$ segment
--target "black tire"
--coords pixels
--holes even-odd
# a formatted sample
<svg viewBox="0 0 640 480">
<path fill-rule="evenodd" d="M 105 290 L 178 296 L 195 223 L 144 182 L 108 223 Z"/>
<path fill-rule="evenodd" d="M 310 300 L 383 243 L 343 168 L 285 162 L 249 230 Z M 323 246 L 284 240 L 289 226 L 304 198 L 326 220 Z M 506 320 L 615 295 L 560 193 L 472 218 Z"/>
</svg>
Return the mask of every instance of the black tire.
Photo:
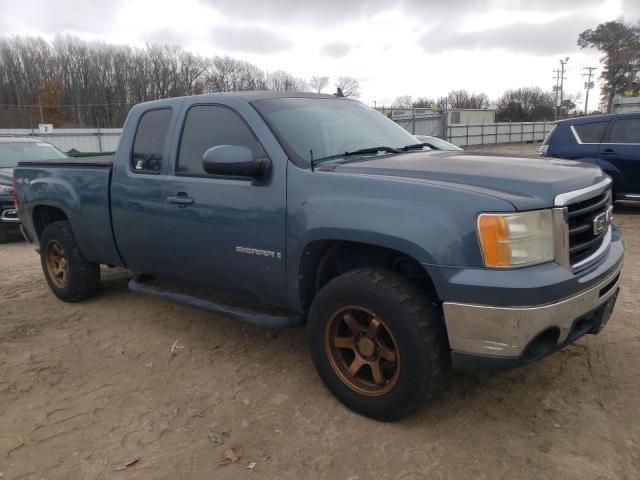
<svg viewBox="0 0 640 480">
<path fill-rule="evenodd" d="M 330 391 L 347 407 L 361 414 L 382 421 L 398 420 L 412 413 L 420 404 L 434 396 L 441 385 L 449 360 L 449 351 L 440 308 L 432 303 L 427 295 L 411 282 L 392 272 L 381 269 L 358 269 L 344 274 L 330 281 L 316 296 L 309 312 L 307 330 L 311 356 L 320 376 Z M 374 396 L 362 394 L 345 382 L 335 365 L 335 354 L 330 353 L 330 323 L 335 321 L 335 312 L 342 312 L 346 305 L 362 307 L 384 321 L 398 351 L 398 369 L 392 389 Z M 373 368 L 369 369 L 373 379 Z"/>
<path fill-rule="evenodd" d="M 100 283 L 100 265 L 86 260 L 81 252 L 70 225 L 68 221 L 60 221 L 50 224 L 45 228 L 40 237 L 40 253 L 42 269 L 47 283 L 57 297 L 64 301 L 74 302 L 90 298 L 96 294 Z M 63 250 L 65 264 L 67 271 L 65 281 L 56 280 L 47 264 L 47 253 L 49 248 L 56 243 Z"/>
</svg>

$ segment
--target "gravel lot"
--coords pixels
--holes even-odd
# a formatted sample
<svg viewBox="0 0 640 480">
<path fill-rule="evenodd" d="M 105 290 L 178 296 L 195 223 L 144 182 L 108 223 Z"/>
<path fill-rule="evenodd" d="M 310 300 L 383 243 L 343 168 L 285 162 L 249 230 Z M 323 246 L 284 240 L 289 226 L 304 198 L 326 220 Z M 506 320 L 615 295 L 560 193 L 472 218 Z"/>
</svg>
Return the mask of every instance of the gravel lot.
<svg viewBox="0 0 640 480">
<path fill-rule="evenodd" d="M 44 283 L 37 255 L 24 242 L 0 245 L 0 451 L 0 479 L 242 479 L 246 478 L 409 479 L 640 479 L 640 272 L 640 207 L 619 206 L 614 219 L 626 235 L 627 255 L 620 297 L 612 321 L 600 336 L 590 336 L 534 365 L 508 372 L 453 373 L 443 394 L 414 415 L 396 424 L 382 424 L 356 415 L 343 408 L 322 386 L 307 355 L 304 329 L 274 331 L 187 309 L 127 291 L 128 272 L 104 269 L 101 295 L 84 303 L 66 304 L 57 300 Z M 526 146 L 489 149 L 534 154 L 539 144 Z"/>
</svg>

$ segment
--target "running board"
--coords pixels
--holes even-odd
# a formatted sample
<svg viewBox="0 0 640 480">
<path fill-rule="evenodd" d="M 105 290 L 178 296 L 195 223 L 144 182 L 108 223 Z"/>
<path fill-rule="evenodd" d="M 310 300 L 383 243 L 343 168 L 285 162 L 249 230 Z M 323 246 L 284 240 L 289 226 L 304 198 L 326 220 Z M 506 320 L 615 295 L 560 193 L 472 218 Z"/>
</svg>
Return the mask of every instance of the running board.
<svg viewBox="0 0 640 480">
<path fill-rule="evenodd" d="M 169 290 L 150 285 L 144 282 L 153 278 L 145 275 L 136 275 L 129 282 L 128 286 L 130 290 L 138 293 L 155 296 L 165 299 L 177 304 L 213 313 L 220 314 L 258 325 L 274 328 L 286 328 L 297 327 L 304 324 L 304 318 L 300 315 L 282 316 L 277 316 L 224 304 Z"/>
</svg>

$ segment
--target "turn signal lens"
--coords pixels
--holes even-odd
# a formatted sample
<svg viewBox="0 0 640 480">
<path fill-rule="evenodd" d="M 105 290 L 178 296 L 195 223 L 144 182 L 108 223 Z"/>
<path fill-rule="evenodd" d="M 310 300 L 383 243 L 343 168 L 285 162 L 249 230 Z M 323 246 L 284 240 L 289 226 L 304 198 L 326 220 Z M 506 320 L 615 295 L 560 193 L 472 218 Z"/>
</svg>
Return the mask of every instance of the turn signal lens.
<svg viewBox="0 0 640 480">
<path fill-rule="evenodd" d="M 504 268 L 533 265 L 550 261 L 554 259 L 554 247 L 552 214 L 550 210 L 509 214 L 481 214 L 478 219 L 478 234 L 485 264 L 489 268 Z"/>
<path fill-rule="evenodd" d="M 481 243 L 483 250 L 485 262 L 486 266 L 499 267 L 508 267 L 511 263 L 511 250 L 508 243 L 509 237 L 509 229 L 506 221 L 503 216 L 489 215 L 481 215 L 478 222 Z"/>
</svg>

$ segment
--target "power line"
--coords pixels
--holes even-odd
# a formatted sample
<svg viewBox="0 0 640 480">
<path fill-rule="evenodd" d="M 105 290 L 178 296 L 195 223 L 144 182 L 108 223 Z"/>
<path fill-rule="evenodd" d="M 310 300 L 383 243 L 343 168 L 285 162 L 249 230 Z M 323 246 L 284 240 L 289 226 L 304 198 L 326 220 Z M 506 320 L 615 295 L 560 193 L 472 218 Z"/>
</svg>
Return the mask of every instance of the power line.
<svg viewBox="0 0 640 480">
<path fill-rule="evenodd" d="M 593 71 L 596 70 L 596 67 L 584 67 L 583 70 L 587 70 L 589 72 L 581 74 L 588 77 L 587 81 L 585 82 L 586 94 L 584 112 L 585 115 L 589 114 L 588 113 L 588 107 L 589 93 L 590 89 L 594 87 L 594 83 L 591 80 Z"/>
</svg>

